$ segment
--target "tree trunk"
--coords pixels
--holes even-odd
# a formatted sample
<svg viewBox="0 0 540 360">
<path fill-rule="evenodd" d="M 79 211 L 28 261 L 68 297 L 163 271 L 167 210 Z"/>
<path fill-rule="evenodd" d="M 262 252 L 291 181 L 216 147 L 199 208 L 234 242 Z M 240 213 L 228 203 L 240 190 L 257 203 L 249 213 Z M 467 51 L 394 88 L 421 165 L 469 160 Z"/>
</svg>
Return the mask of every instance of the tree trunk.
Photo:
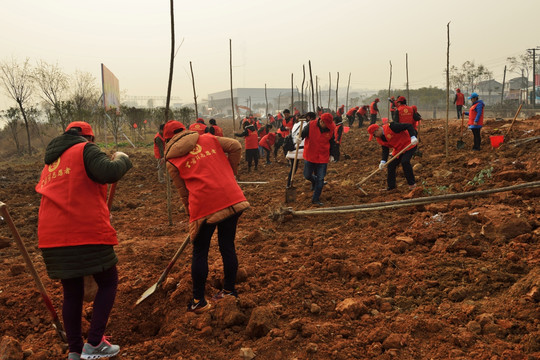
<svg viewBox="0 0 540 360">
<path fill-rule="evenodd" d="M 18 104 L 25 123 L 25 125 L 27 136 L 28 149 L 29 155 L 32 155 L 31 139 L 30 132 L 29 124 L 22 102 L 18 101 L 17 102 Z"/>
</svg>

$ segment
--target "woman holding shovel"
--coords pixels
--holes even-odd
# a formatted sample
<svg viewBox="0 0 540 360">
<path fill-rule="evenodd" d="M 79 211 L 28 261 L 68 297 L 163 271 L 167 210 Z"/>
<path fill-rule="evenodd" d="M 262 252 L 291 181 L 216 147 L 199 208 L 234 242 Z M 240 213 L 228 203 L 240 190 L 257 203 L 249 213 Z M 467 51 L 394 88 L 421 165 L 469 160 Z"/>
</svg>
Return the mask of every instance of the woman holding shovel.
<svg viewBox="0 0 540 360">
<path fill-rule="evenodd" d="M 191 272 L 193 285 L 193 297 L 187 307 L 187 312 L 202 313 L 210 309 L 212 305 L 205 299 L 205 287 L 208 274 L 208 254 L 212 235 L 217 227 L 219 249 L 222 257 L 224 270 L 224 287 L 211 299 L 218 300 L 226 296 L 238 296 L 235 287 L 238 262 L 234 243 L 238 221 L 241 213 L 250 206 L 235 179 L 241 155 L 242 146 L 237 140 L 224 137 L 216 137 L 208 133 L 201 135 L 194 131 L 183 131 L 183 125 L 177 121 L 170 120 L 165 126 L 164 133 L 167 143 L 165 154 L 168 172 L 179 192 L 182 201 L 189 214 L 189 231 L 193 246 L 193 251 Z"/>
<path fill-rule="evenodd" d="M 107 190 L 106 183 L 114 183 L 121 179 L 133 165 L 126 154 L 119 152 L 115 153 L 112 161 L 94 142 L 94 133 L 88 122 L 70 122 L 64 134 L 55 138 L 48 144 L 45 155 L 45 164 L 36 191 L 42 195 L 38 221 L 38 242 L 50 279 L 61 279 L 64 299 L 62 312 L 69 349 L 68 360 L 95 359 L 115 356 L 120 350 L 119 346 L 110 344 L 104 334 L 116 294 L 118 279 L 116 264 L 118 260 L 113 248 L 118 243 L 116 233 L 110 223 L 110 215 L 106 200 Z M 84 277 L 92 274 L 99 288 L 94 300 L 91 320 L 87 343 L 83 345 L 81 321 L 84 291 Z"/>
<path fill-rule="evenodd" d="M 401 164 L 410 189 L 414 189 L 416 186 L 414 174 L 410 161 L 415 152 L 418 141 L 415 135 L 416 133 L 413 126 L 407 123 L 387 123 L 381 127 L 376 124 L 370 125 L 367 130 L 370 135 L 369 142 L 375 137 L 377 141 L 382 147 L 382 159 L 379 165 L 379 169 L 383 170 L 388 160 L 389 148 L 393 149 L 392 155 L 395 156 L 402 152 L 397 159 L 393 160 L 388 164 L 387 183 L 387 191 L 392 190 L 396 188 L 396 169 L 398 165 L 398 159 Z"/>
</svg>

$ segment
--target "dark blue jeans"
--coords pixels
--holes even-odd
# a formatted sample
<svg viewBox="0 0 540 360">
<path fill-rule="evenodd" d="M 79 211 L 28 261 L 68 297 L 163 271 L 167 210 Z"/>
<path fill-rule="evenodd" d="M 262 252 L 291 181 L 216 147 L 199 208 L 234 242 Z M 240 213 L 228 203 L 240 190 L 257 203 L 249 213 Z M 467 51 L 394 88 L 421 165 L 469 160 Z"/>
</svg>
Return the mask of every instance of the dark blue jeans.
<svg viewBox="0 0 540 360">
<path fill-rule="evenodd" d="M 327 163 L 322 164 L 310 162 L 306 160 L 304 162 L 304 178 L 312 182 L 314 192 L 312 199 L 313 202 L 319 201 L 320 196 L 322 192 L 322 190 L 324 183 L 324 178 L 326 174 L 327 168 Z"/>
</svg>

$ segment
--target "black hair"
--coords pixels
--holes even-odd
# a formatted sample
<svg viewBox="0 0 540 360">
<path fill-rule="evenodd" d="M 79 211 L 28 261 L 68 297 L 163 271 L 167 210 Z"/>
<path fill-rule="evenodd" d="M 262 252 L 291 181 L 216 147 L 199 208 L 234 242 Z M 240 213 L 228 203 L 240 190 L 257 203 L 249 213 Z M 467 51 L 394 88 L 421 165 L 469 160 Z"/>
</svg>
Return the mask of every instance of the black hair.
<svg viewBox="0 0 540 360">
<path fill-rule="evenodd" d="M 159 130 L 161 131 L 165 130 L 164 129 L 165 124 L 160 124 L 159 126 Z"/>
<path fill-rule="evenodd" d="M 205 133 L 209 133 L 213 135 L 215 135 L 215 131 L 214 127 L 210 126 L 207 126 L 205 129 Z"/>
<path fill-rule="evenodd" d="M 290 110 L 289 109 L 285 109 L 284 108 L 283 113 L 290 113 Z"/>
<path fill-rule="evenodd" d="M 209 120 L 209 123 L 213 125 L 216 125 L 216 120 L 212 118 L 212 119 Z"/>
<path fill-rule="evenodd" d="M 317 115 L 313 112 L 307 112 L 305 115 L 306 120 L 307 118 L 316 119 Z"/>
</svg>

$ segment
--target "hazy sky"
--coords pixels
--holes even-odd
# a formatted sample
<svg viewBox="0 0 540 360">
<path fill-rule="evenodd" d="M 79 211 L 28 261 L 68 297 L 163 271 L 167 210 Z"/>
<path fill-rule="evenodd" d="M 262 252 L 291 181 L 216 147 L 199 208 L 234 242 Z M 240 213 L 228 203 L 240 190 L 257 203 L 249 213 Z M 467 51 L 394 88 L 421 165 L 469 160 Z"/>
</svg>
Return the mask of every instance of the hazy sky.
<svg viewBox="0 0 540 360">
<path fill-rule="evenodd" d="M 183 42 L 176 56 L 172 92 L 184 103 L 194 101 L 188 63 L 192 60 L 199 99 L 206 99 L 208 93 L 229 89 L 229 38 L 233 45 L 233 87 L 289 87 L 292 72 L 299 87 L 302 79 L 302 66 L 311 60 L 313 72 L 320 77 L 323 89 L 328 87 L 328 73 L 332 72 L 332 88 L 335 88 L 336 73 L 340 72 L 340 87 L 346 87 L 347 77 L 351 73 L 351 88 L 374 89 L 389 88 L 389 60 L 393 66 L 392 88 L 405 88 L 405 56 L 408 52 L 410 88 L 416 88 L 430 85 L 445 88 L 444 70 L 446 66 L 447 25 L 450 21 L 450 64 L 459 66 L 468 59 L 487 66 L 493 73 L 496 80 L 501 81 L 506 58 L 523 54 L 529 48 L 540 46 L 540 31 L 537 20 L 540 13 L 540 0 L 480 0 L 476 1 L 402 0 L 371 1 L 363 0 L 273 0 L 175 1 L 175 29 L 177 46 Z M 93 74 L 100 81 L 100 63 L 104 63 L 119 79 L 121 91 L 129 95 L 146 96 L 166 96 L 170 58 L 170 9 L 168 0 L 48 0 L 3 0 L 0 27 L 0 60 L 29 58 L 35 64 L 38 59 L 57 64 L 69 75 L 79 70 Z M 15 105 L 1 96 L 0 109 Z"/>
</svg>

